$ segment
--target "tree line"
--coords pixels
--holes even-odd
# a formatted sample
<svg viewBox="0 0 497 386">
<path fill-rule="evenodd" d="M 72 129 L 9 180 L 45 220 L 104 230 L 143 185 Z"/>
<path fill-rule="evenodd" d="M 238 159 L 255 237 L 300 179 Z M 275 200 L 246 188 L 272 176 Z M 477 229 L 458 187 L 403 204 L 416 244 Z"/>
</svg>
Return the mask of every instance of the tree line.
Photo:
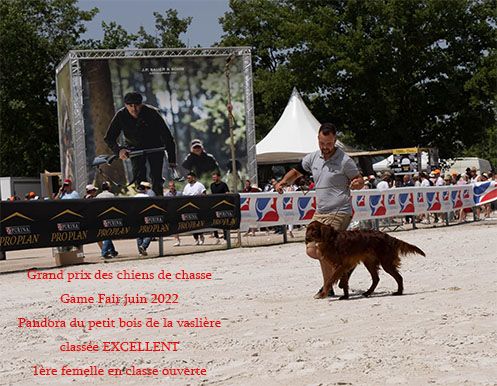
<svg viewBox="0 0 497 386">
<path fill-rule="evenodd" d="M 217 46 L 249 46 L 253 48 L 254 95 L 257 139 L 262 139 L 276 122 L 285 107 L 293 87 L 297 87 L 318 120 L 336 122 L 345 143 L 364 149 L 379 149 L 416 146 L 438 146 L 441 157 L 478 156 L 488 159 L 497 167 L 497 0 L 244 0 L 229 0 L 229 10 L 220 20 L 224 33 Z M 0 176 L 35 176 L 42 170 L 60 170 L 54 68 L 70 49 L 185 47 L 182 37 L 188 30 L 193 18 L 180 18 L 176 10 L 154 11 L 155 29 L 149 32 L 142 26 L 135 32 L 127 31 L 115 21 L 102 22 L 102 40 L 82 40 L 87 24 L 98 12 L 97 7 L 87 11 L 79 9 L 76 0 L 10 0 L 0 2 L 0 158 Z"/>
</svg>

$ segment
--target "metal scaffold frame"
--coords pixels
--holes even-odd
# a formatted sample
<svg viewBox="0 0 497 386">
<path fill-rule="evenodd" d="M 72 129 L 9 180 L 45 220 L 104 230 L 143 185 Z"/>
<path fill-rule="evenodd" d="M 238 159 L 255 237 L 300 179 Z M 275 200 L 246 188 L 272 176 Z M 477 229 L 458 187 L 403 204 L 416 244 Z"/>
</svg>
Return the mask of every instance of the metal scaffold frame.
<svg viewBox="0 0 497 386">
<path fill-rule="evenodd" d="M 69 55 L 74 58 L 83 59 L 98 59 L 121 58 L 141 58 L 164 57 L 185 57 L 208 56 L 228 56 L 233 54 L 239 56 L 250 55 L 251 51 L 250 47 L 216 47 L 212 48 L 165 48 L 143 49 L 122 49 L 100 50 L 78 50 L 70 51 Z"/>
<path fill-rule="evenodd" d="M 243 65 L 245 118 L 249 177 L 252 181 L 257 181 L 257 175 L 254 108 L 253 93 L 253 80 L 251 54 L 251 47 L 213 47 L 211 48 L 170 48 L 136 49 L 88 50 L 71 50 L 57 66 L 56 73 L 60 71 L 65 64 L 69 63 L 71 77 L 70 81 L 71 87 L 72 119 L 73 125 L 72 129 L 74 144 L 75 170 L 76 188 L 80 193 L 84 191 L 87 180 L 85 134 L 83 112 L 83 90 L 81 74 L 81 60 L 144 58 L 191 57 L 223 57 L 236 56 L 241 57 Z"/>
</svg>

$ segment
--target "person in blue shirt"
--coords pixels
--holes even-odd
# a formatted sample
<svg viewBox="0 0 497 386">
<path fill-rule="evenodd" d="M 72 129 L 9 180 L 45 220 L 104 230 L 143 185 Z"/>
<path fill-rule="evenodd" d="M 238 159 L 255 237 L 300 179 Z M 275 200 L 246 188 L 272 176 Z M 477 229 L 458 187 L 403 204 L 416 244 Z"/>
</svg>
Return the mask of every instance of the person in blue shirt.
<svg viewBox="0 0 497 386">
<path fill-rule="evenodd" d="M 76 191 L 72 189 L 72 181 L 69 179 L 65 179 L 62 186 L 59 191 L 56 197 L 56 198 L 61 199 L 79 199 L 80 197 L 79 193 Z"/>
</svg>

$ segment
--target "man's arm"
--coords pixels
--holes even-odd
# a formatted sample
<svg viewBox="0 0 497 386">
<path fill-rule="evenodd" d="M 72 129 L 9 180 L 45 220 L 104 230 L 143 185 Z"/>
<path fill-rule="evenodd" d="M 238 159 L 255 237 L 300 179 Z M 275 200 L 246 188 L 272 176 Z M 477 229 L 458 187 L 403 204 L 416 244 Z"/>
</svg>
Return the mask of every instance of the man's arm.
<svg viewBox="0 0 497 386">
<path fill-rule="evenodd" d="M 344 168 L 344 173 L 350 180 L 350 184 L 349 186 L 351 190 L 355 190 L 362 189 L 364 186 L 364 181 L 355 162 L 351 159 L 350 159 L 345 163 Z"/>
<path fill-rule="evenodd" d="M 114 154 L 118 155 L 120 152 L 120 148 L 117 143 L 117 139 L 121 132 L 121 128 L 119 123 L 118 112 L 114 116 L 110 123 L 104 138 L 104 141 L 113 152 Z"/>
<path fill-rule="evenodd" d="M 301 172 L 295 169 L 291 169 L 291 170 L 287 172 L 283 178 L 278 182 L 275 184 L 274 188 L 279 194 L 283 193 L 283 188 L 293 183 L 295 180 L 303 175 Z"/>
<path fill-rule="evenodd" d="M 192 169 L 193 164 L 193 160 L 191 156 L 191 153 L 189 153 L 185 159 L 181 166 L 185 169 L 189 171 L 193 170 Z"/>
</svg>

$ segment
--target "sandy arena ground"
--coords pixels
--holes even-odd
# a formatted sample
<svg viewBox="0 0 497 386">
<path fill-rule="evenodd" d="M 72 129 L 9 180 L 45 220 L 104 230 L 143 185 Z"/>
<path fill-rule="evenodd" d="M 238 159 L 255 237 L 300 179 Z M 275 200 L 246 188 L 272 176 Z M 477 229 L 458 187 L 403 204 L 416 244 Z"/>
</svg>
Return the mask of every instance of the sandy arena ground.
<svg viewBox="0 0 497 386">
<path fill-rule="evenodd" d="M 65 273 L 85 270 L 93 274 L 99 270 L 116 273 L 122 270 L 158 273 L 162 269 L 174 272 L 179 270 L 212 272 L 213 281 L 123 281 L 119 280 L 66 282 L 28 281 L 26 271 L 0 275 L 1 313 L 0 384 L 89 384 L 262 385 L 428 385 L 497 385 L 497 220 L 492 220 L 455 226 L 391 233 L 396 237 L 420 246 L 428 256 L 408 256 L 403 259 L 402 273 L 405 285 L 405 296 L 389 296 L 397 287 L 393 279 L 382 272 L 377 290 L 371 298 L 362 298 L 359 294 L 370 286 L 370 276 L 362 266 L 357 268 L 350 281 L 352 297 L 347 301 L 313 299 L 313 295 L 322 284 L 317 262 L 305 257 L 303 242 L 267 247 L 246 248 L 138 261 L 124 261 L 111 264 L 94 264 L 64 268 Z M 33 329 L 17 327 L 18 317 L 87 320 L 165 318 L 174 319 L 205 317 L 222 321 L 219 329 L 177 328 L 98 328 L 91 331 L 87 328 Z M 33 365 L 60 368 L 65 364 L 74 367 L 129 368 L 133 365 L 143 368 L 205 367 L 208 375 L 193 377 L 121 377 L 33 376 Z M 117 340 L 156 341 L 181 341 L 177 352 L 133 352 L 61 353 L 58 347 L 66 341 L 73 343 L 113 341 Z M 148 295 L 162 292 L 178 292 L 179 304 L 89 305 L 61 304 L 59 295 L 135 294 Z M 59 272 L 60 268 L 38 272 Z"/>
</svg>

